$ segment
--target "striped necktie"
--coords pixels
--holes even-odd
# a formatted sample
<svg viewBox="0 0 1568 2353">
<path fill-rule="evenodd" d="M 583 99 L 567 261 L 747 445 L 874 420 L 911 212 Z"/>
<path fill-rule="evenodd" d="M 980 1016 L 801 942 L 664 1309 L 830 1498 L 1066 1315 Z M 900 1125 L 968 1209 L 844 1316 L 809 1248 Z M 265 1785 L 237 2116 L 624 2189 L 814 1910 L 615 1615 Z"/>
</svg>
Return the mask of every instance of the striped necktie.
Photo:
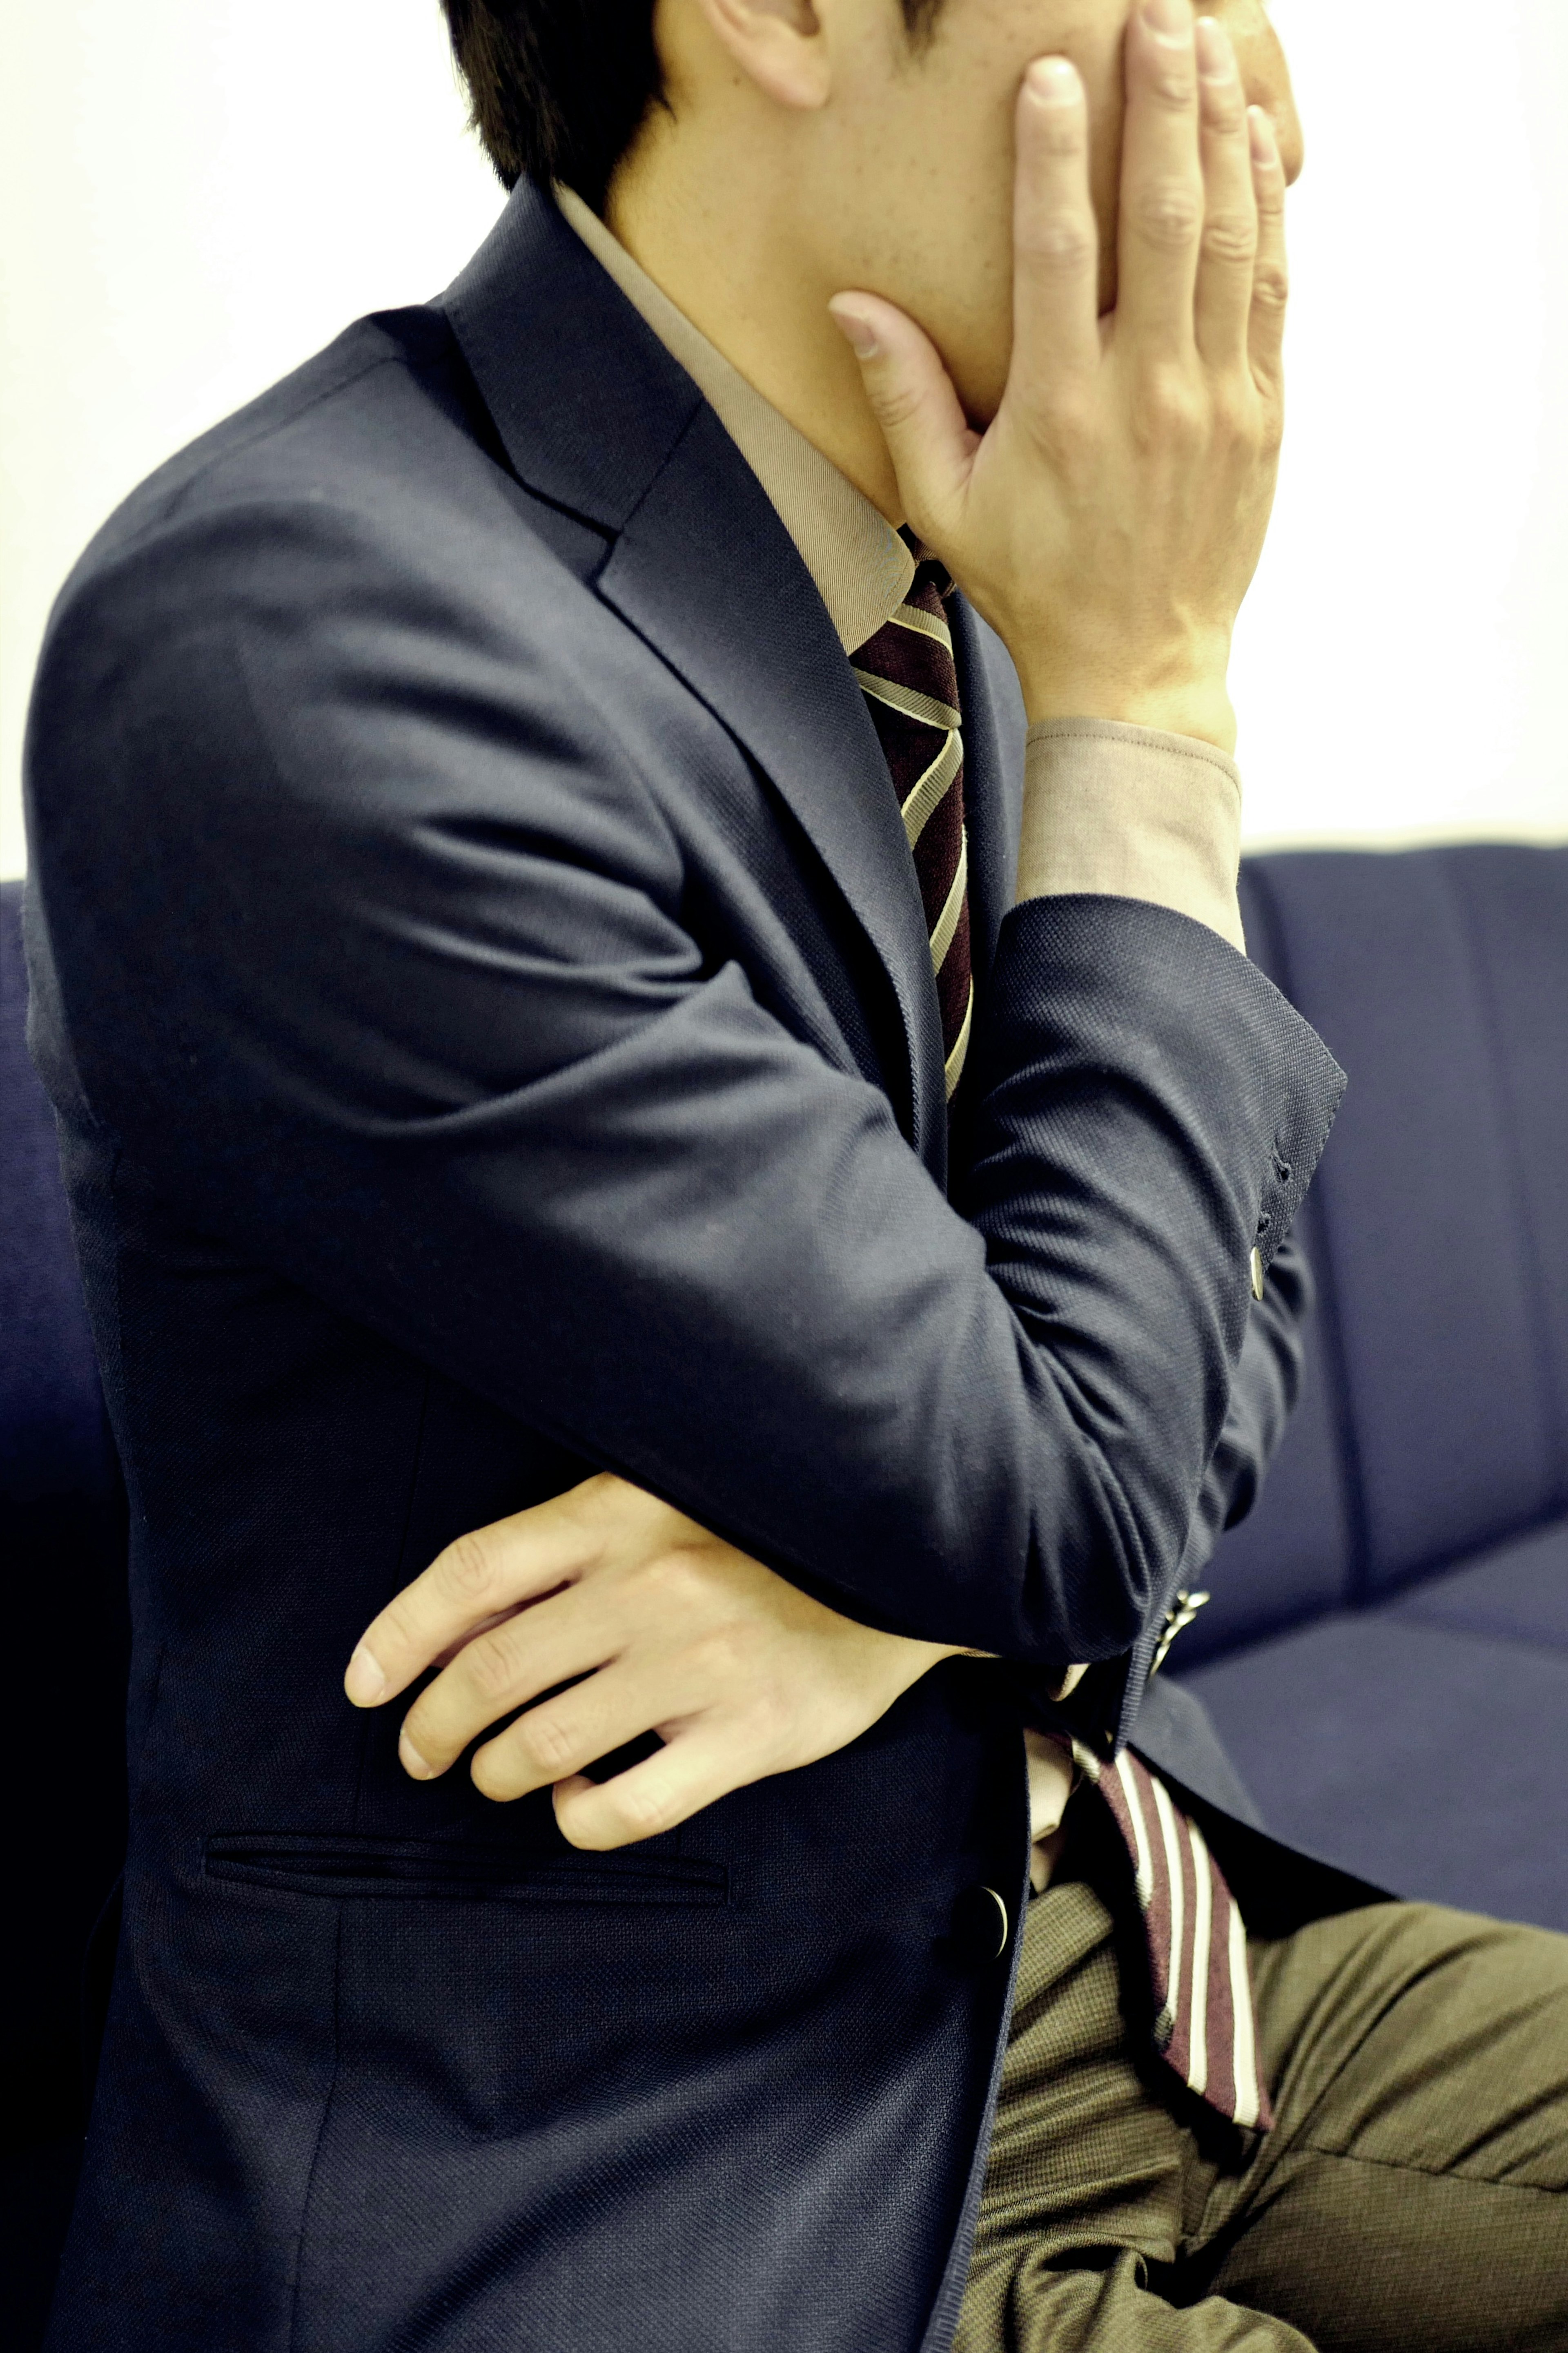
<svg viewBox="0 0 1568 2353">
<path fill-rule="evenodd" d="M 1161 2057 L 1194 2093 L 1236 2124 L 1266 2129 L 1271 2121 L 1267 2094 L 1258 2079 L 1254 2017 L 1242 1916 L 1197 1825 L 1174 1805 L 1163 1786 L 1127 1750 L 1109 1767 L 1077 1742 L 1074 1758 L 1105 1800 L 1131 1867 L 1145 1930 L 1154 2010 L 1153 2038 Z M 962 1075 L 971 1034 L 973 997 L 969 923 L 963 740 L 952 643 L 943 603 L 952 583 L 940 563 L 921 561 L 903 601 L 887 622 L 850 657 L 893 779 L 921 891 L 941 1012 L 947 1096 L 951 1101 Z"/>
<path fill-rule="evenodd" d="M 963 788 L 963 753 L 952 641 L 942 600 L 952 586 L 942 565 L 929 560 L 920 563 L 904 600 L 886 623 L 850 657 L 897 790 L 921 897 L 941 1013 L 947 1098 L 952 1099 L 961 1078 L 970 1040 L 973 997 L 971 958 Z"/>
<path fill-rule="evenodd" d="M 1266 2088 L 1258 2080 L 1255 2021 L 1244 1926 L 1238 1907 L 1196 1823 L 1174 1804 L 1162 1782 L 1128 1749 L 1108 1765 L 1075 1741 L 1074 1759 L 1105 1801 L 1131 1861 L 1147 1944 L 1154 2015 L 1152 2031 L 1156 2051 L 1188 2087 L 1224 2117 L 1239 2125 L 1266 2131 L 1273 2122 Z"/>
</svg>

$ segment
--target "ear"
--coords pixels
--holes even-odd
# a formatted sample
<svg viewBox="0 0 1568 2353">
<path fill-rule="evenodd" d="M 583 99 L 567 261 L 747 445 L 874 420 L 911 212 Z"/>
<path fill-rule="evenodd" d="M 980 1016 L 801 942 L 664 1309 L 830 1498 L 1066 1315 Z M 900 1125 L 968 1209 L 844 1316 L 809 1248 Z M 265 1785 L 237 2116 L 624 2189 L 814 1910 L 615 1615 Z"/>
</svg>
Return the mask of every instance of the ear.
<svg viewBox="0 0 1568 2353">
<path fill-rule="evenodd" d="M 826 103 L 832 80 L 828 38 L 815 0 L 693 0 L 696 8 L 733 65 L 773 102 L 791 109 L 814 110 Z"/>
</svg>

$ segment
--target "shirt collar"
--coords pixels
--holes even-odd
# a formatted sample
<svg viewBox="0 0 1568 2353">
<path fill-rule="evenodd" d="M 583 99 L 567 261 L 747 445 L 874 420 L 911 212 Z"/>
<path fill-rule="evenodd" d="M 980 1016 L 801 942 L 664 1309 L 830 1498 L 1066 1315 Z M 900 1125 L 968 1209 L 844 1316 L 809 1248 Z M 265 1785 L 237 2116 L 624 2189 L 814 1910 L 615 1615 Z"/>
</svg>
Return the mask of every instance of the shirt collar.
<svg viewBox="0 0 1568 2353">
<path fill-rule="evenodd" d="M 845 651 L 853 651 L 873 636 L 902 602 L 917 567 L 907 545 L 872 503 L 733 366 L 655 283 L 590 208 L 568 187 L 554 190 L 561 214 L 669 353 L 696 383 L 763 488 L 813 578 Z"/>
</svg>

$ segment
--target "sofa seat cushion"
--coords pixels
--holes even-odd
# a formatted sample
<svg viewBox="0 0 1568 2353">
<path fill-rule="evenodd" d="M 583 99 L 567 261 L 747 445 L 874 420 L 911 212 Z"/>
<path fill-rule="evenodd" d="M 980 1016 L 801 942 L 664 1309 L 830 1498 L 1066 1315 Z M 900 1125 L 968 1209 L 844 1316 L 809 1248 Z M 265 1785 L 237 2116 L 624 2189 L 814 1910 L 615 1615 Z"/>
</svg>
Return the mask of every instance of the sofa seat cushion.
<svg viewBox="0 0 1568 2353">
<path fill-rule="evenodd" d="M 1270 1831 L 1400 1894 L 1568 1932 L 1568 1538 L 1560 1524 L 1545 1542 L 1433 1581 L 1394 1606 L 1340 1613 L 1190 1671 L 1179 1679 L 1207 1706 Z"/>
</svg>

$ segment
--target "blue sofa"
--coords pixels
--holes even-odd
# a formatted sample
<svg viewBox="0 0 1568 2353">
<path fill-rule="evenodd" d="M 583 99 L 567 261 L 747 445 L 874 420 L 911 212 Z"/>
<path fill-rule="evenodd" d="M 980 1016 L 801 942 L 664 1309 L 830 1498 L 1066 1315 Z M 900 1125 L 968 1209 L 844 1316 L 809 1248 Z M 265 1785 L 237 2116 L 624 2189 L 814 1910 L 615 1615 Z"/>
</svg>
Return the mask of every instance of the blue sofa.
<svg viewBox="0 0 1568 2353">
<path fill-rule="evenodd" d="M 7 1810 L 12 1894 L 5 1939 L 5 2038 L 0 2048 L 0 2215 L 8 2250 L 0 2262 L 0 2337 L 10 2353 L 29 2353 L 41 2338 L 48 2295 L 74 2189 L 83 2117 L 81 2031 L 83 1965 L 92 1929 L 118 1874 L 124 1837 L 123 1707 L 128 1651 L 124 1499 L 103 1409 L 71 1243 L 50 1108 L 25 1052 L 26 987 L 19 928 L 20 885 L 0 883 L 0 1594 L 4 1595 L 5 1698 L 13 1726 Z"/>
<path fill-rule="evenodd" d="M 1303 1217 L 1321 1296 L 1300 1408 L 1256 1512 L 1223 1539 L 1205 1581 L 1212 1598 L 1179 1638 L 1165 1668 L 1208 1704 L 1273 1830 L 1396 1890 L 1568 1929 L 1568 849 L 1473 845 L 1394 854 L 1294 853 L 1248 860 L 1243 895 L 1251 952 L 1315 1024 L 1351 1074 L 1351 1087 Z M 0 892 L 0 1522 L 8 1604 L 24 1614 L 12 1643 L 12 1778 L 23 1816 L 17 1885 L 32 1890 L 9 2016 L 30 2029 L 9 2037 L 7 2209 L 27 2253 L 1 2288 L 18 2351 L 37 2341 L 80 2132 L 79 1990 L 89 1931 L 115 1875 L 125 1805 L 120 1723 L 126 1652 L 123 1507 L 85 1328 L 47 1105 L 24 1053 L 18 885 Z"/>
<path fill-rule="evenodd" d="M 1270 1828 L 1400 1892 L 1568 1930 L 1568 849 L 1469 844 L 1419 851 L 1275 854 L 1246 861 L 1243 906 L 1251 953 L 1320 1031 L 1351 1076 L 1345 1100 L 1304 1211 L 1301 1232 L 1321 1294 L 1300 1406 L 1254 1514 L 1222 1540 L 1205 1582 L 1213 1597 L 1172 1651 L 1169 1668 L 1208 1704 Z"/>
</svg>

